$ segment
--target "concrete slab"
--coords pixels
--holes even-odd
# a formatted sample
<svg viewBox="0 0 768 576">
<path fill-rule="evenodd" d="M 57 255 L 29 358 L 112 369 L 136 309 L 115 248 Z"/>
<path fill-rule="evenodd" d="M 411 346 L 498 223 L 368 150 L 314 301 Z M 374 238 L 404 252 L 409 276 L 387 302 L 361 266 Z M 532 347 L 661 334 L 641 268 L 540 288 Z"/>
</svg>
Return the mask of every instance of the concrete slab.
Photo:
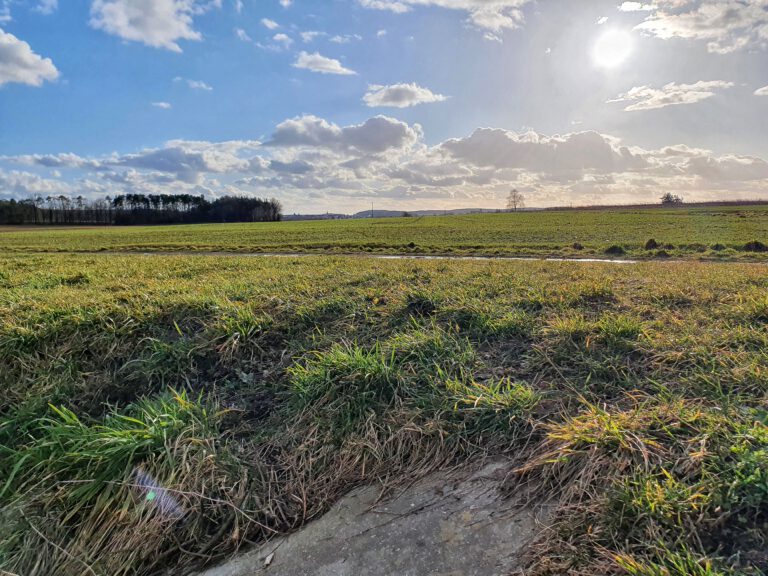
<svg viewBox="0 0 768 576">
<path fill-rule="evenodd" d="M 293 534 L 273 540 L 224 564 L 208 570 L 199 576 L 488 576 L 509 574 L 519 567 L 520 554 L 546 522 L 548 509 L 542 505 L 535 510 L 509 498 L 502 498 L 497 490 L 508 467 L 496 461 L 473 473 L 436 473 L 378 503 L 379 490 L 374 487 L 361 488 L 344 497 L 326 514 Z"/>
</svg>

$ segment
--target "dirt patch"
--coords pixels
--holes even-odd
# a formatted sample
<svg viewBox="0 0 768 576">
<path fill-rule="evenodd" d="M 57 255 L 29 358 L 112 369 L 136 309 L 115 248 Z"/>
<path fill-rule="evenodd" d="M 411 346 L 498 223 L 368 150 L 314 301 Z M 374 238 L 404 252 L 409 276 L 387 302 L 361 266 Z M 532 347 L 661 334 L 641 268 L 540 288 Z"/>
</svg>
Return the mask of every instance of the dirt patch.
<svg viewBox="0 0 768 576">
<path fill-rule="evenodd" d="M 509 467 L 504 462 L 493 462 L 474 472 L 435 473 L 386 499 L 379 502 L 380 488 L 373 486 L 357 489 L 339 501 L 323 516 L 291 535 L 278 538 L 197 576 L 356 576 L 362 574 L 370 576 L 481 576 L 510 574 L 521 567 L 521 556 L 530 542 L 545 527 L 550 509 L 547 505 L 524 505 L 522 499 L 505 497 L 498 491 Z"/>
</svg>

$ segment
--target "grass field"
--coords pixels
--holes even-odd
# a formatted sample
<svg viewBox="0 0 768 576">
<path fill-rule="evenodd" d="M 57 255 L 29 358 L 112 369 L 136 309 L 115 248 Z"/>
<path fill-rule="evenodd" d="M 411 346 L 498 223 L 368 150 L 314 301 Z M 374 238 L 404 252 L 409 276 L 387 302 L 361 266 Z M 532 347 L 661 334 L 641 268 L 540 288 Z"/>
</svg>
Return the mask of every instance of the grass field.
<svg viewBox="0 0 768 576">
<path fill-rule="evenodd" d="M 737 575 L 766 573 L 768 528 L 768 277 L 762 264 L 643 263 L 629 266 L 559 262 L 456 261 L 389 261 L 325 256 L 277 259 L 200 256 L 21 254 L 0 259 L 0 569 L 23 575 L 144 575 L 211 562 L 246 544 L 301 525 L 355 485 L 381 479 L 411 478 L 449 464 L 501 453 L 510 457 L 509 491 L 557 502 L 554 527 L 541 535 L 530 555 L 527 574 Z M 672 226 L 665 232 L 634 232 L 633 242 L 646 236 L 680 242 Z M 754 228 L 728 232 L 733 243 L 755 236 L 760 225 L 754 217 Z M 87 246 L 88 230 L 80 235 L 58 232 L 72 245 Z M 424 220 L 427 230 L 449 220 Z M 23 242 L 12 232 L 0 241 Z M 724 239 L 710 230 L 707 241 Z"/>
<path fill-rule="evenodd" d="M 140 251 L 181 251 L 383 253 L 582 257 L 605 256 L 643 258 L 666 257 L 701 259 L 765 258 L 768 253 L 744 246 L 753 241 L 768 244 L 768 206 L 534 212 L 415 218 L 210 225 L 103 228 L 69 230 L 40 228 L 0 233 L 0 251 Z M 646 242 L 653 238 L 659 246 L 646 250 Z"/>
</svg>

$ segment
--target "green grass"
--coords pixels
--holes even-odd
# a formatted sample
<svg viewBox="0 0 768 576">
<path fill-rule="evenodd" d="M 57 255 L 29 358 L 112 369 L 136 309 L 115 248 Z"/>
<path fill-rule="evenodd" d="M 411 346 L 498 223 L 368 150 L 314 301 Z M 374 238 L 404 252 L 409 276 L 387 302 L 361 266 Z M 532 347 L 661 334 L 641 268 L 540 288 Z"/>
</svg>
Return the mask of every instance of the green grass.
<svg viewBox="0 0 768 576">
<path fill-rule="evenodd" d="M 768 206 L 745 206 L 741 207 L 708 207 L 529 212 L 433 217 L 211 225 L 67 229 L 26 228 L 0 233 L 0 251 L 126 251 L 131 252 L 172 251 L 368 253 L 375 254 L 529 256 L 652 258 L 668 257 L 702 259 L 766 258 L 766 253 L 747 248 L 752 241 L 768 243 Z M 654 240 L 657 248 L 645 249 L 649 240 Z"/>
<path fill-rule="evenodd" d="M 206 256 L 19 254 L 0 259 L 0 570 L 31 576 L 47 574 L 145 575 L 184 570 L 223 558 L 242 545 L 297 528 L 360 483 L 413 478 L 430 471 L 492 455 L 510 459 L 506 490 L 555 504 L 554 525 L 536 540 L 526 566 L 530 574 L 736 575 L 768 572 L 768 315 L 765 265 L 748 263 L 646 262 L 633 265 L 528 261 L 412 261 L 318 256 L 272 259 Z"/>
</svg>

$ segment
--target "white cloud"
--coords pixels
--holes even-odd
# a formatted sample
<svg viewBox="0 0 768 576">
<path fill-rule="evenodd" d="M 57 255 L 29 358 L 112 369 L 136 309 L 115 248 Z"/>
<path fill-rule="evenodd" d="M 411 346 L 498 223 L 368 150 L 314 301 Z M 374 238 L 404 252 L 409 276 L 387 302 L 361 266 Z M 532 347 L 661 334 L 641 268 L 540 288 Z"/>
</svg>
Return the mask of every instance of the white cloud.
<svg viewBox="0 0 768 576">
<path fill-rule="evenodd" d="M 637 29 L 662 39 L 679 38 L 707 41 L 708 52 L 724 54 L 747 48 L 765 48 L 768 43 L 768 0 L 656 0 L 652 6 L 643 6 L 651 12 L 643 23 L 637 25 Z"/>
<path fill-rule="evenodd" d="M 317 52 L 310 54 L 304 51 L 301 51 L 293 65 L 295 68 L 304 69 L 323 74 L 348 75 L 356 75 L 355 71 L 346 68 L 337 60 L 323 56 Z"/>
<path fill-rule="evenodd" d="M 446 100 L 446 96 L 434 93 L 430 90 L 413 83 L 408 84 L 404 83 L 386 86 L 378 85 L 370 85 L 363 99 L 367 106 L 372 107 L 389 107 L 404 108 L 426 103 L 440 102 Z"/>
<path fill-rule="evenodd" d="M 279 0 L 280 5 L 285 8 L 287 8 L 291 6 L 293 2 L 293 0 Z"/>
<path fill-rule="evenodd" d="M 213 88 L 202 81 L 188 80 L 187 82 L 189 87 L 193 89 L 208 91 L 212 91 Z"/>
<path fill-rule="evenodd" d="M 75 191 L 71 185 L 57 178 L 51 179 L 47 179 L 33 173 L 20 171 L 7 171 L 0 169 L 0 190 L 11 194 L 16 197 L 21 198 L 36 196 L 42 196 L 71 194 Z"/>
<path fill-rule="evenodd" d="M 650 11 L 654 9 L 654 6 L 650 4 L 644 4 L 640 2 L 632 1 L 625 1 L 619 6 L 619 10 L 625 12 L 646 11 Z"/>
<path fill-rule="evenodd" d="M 324 148 L 340 151 L 354 151 L 361 154 L 378 154 L 393 149 L 407 149 L 414 145 L 421 137 L 421 128 L 417 125 L 412 127 L 405 123 L 385 116 L 377 116 L 368 120 L 362 124 L 349 126 L 343 128 L 312 115 L 308 115 L 284 121 L 277 126 L 272 138 L 266 145 L 282 147 L 307 147 Z"/>
<path fill-rule="evenodd" d="M 601 17 L 596 21 L 597 25 L 602 25 L 608 22 L 608 17 L 604 16 L 602 17 Z"/>
<path fill-rule="evenodd" d="M 182 52 L 177 40 L 201 40 L 201 34 L 193 28 L 193 17 L 221 5 L 221 0 L 92 0 L 90 26 L 126 40 L 140 42 L 152 47 L 167 49 L 176 52 Z"/>
<path fill-rule="evenodd" d="M 640 170 L 647 168 L 647 160 L 627 147 L 621 146 L 617 139 L 591 131 L 580 132 L 558 136 L 546 136 L 534 132 L 518 133 L 497 129 L 477 129 L 468 138 L 447 140 L 440 147 L 457 158 L 474 165 L 499 169 L 520 169 L 539 174 L 545 174 L 556 179 L 572 178 L 586 171 L 600 174 Z"/>
<path fill-rule="evenodd" d="M 244 0 L 235 0 L 235 9 L 236 13 L 240 14 L 241 13 L 244 6 L 243 1 Z"/>
<path fill-rule="evenodd" d="M 34 52 L 28 43 L 19 39 L 15 36 L 0 29 L 0 86 L 9 83 L 19 83 L 34 86 L 40 86 L 46 81 L 55 81 L 59 76 L 59 72 L 50 58 L 43 58 Z"/>
<path fill-rule="evenodd" d="M 522 8 L 533 0 L 357 0 L 362 6 L 370 9 L 387 10 L 397 13 L 405 13 L 415 7 L 424 6 L 431 6 L 467 12 L 469 24 L 484 31 L 489 39 L 497 39 L 504 30 L 520 28 L 525 20 Z"/>
<path fill-rule="evenodd" d="M 268 18 L 262 18 L 261 20 L 261 24 L 265 27 L 270 30 L 274 30 L 280 27 L 280 25 L 276 22 L 275 21 Z"/>
<path fill-rule="evenodd" d="M 324 36 L 325 34 L 324 32 L 316 31 L 305 31 L 300 33 L 301 38 L 304 43 L 310 43 L 320 36 Z"/>
<path fill-rule="evenodd" d="M 204 81 L 197 80 L 187 79 L 177 76 L 172 80 L 176 83 L 184 82 L 191 89 L 207 91 L 211 91 L 214 89 Z"/>
<path fill-rule="evenodd" d="M 734 86 L 733 82 L 719 81 L 700 81 L 693 84 L 683 84 L 669 83 L 659 88 L 647 86 L 636 87 L 607 102 L 632 102 L 623 110 L 628 111 L 636 111 L 657 109 L 675 105 L 693 104 L 710 98 L 716 95 L 717 91 L 727 89 Z"/>
<path fill-rule="evenodd" d="M 762 96 L 768 96 L 768 86 L 766 86 L 756 90 L 753 95 Z"/>
<path fill-rule="evenodd" d="M 244 42 L 250 42 L 253 40 L 252 39 L 243 28 L 236 28 L 234 31 L 238 39 Z"/>
<path fill-rule="evenodd" d="M 364 38 L 357 34 L 351 35 L 335 35 L 328 40 L 333 43 L 340 44 L 345 44 L 349 43 L 354 40 L 360 41 Z"/>
<path fill-rule="evenodd" d="M 35 10 L 38 12 L 45 15 L 50 15 L 58 9 L 58 0 L 40 0 L 35 8 Z"/>
<path fill-rule="evenodd" d="M 377 31 L 376 36 L 379 38 L 381 38 L 387 35 L 387 30 L 383 29 L 381 29 Z"/>
<path fill-rule="evenodd" d="M 279 33 L 273 36 L 273 41 L 277 42 L 281 44 L 286 48 L 293 44 L 293 40 L 287 35 L 283 33 Z"/>
<path fill-rule="evenodd" d="M 237 155 L 241 151 L 258 147 L 258 143 L 243 141 L 215 143 L 192 141 L 169 141 L 164 148 L 146 150 L 136 154 L 127 155 L 102 161 L 104 165 L 116 167 L 127 167 L 174 175 L 184 183 L 198 183 L 202 173 L 222 173 L 248 171 L 249 161 Z"/>
<path fill-rule="evenodd" d="M 467 136 L 427 146 L 420 126 L 380 115 L 355 125 L 341 126 L 315 116 L 303 116 L 281 122 L 265 144 L 255 141 L 168 141 L 163 147 L 127 154 L 88 158 L 70 154 L 0 157 L 0 163 L 14 163 L 32 167 L 29 172 L 0 170 L 0 186 L 16 195 L 56 193 L 120 194 L 128 192 L 141 193 L 245 194 L 272 195 L 305 212 L 309 206 L 348 211 L 375 198 L 377 205 L 403 209 L 421 207 L 500 206 L 511 186 L 524 192 L 532 205 L 550 205 L 657 201 L 661 190 L 683 195 L 689 200 L 728 199 L 764 196 L 768 187 L 768 163 L 761 158 L 731 154 L 720 155 L 679 144 L 658 149 L 631 146 L 614 137 L 589 130 L 556 135 L 482 128 Z M 70 178 L 62 181 L 52 171 L 64 171 Z M 51 176 L 43 179 L 31 170 L 44 170 Z M 71 180 L 73 171 L 81 173 L 80 181 Z"/>
<path fill-rule="evenodd" d="M 61 154 L 33 155 L 0 156 L 0 161 L 6 161 L 29 166 L 41 166 L 47 168 L 73 168 L 96 169 L 101 168 L 101 163 L 97 161 L 89 159 L 70 153 L 59 153 Z"/>
<path fill-rule="evenodd" d="M 152 105 L 154 107 L 166 110 L 172 108 L 172 105 L 170 103 L 162 101 L 158 101 L 160 102 L 153 102 Z"/>
</svg>

